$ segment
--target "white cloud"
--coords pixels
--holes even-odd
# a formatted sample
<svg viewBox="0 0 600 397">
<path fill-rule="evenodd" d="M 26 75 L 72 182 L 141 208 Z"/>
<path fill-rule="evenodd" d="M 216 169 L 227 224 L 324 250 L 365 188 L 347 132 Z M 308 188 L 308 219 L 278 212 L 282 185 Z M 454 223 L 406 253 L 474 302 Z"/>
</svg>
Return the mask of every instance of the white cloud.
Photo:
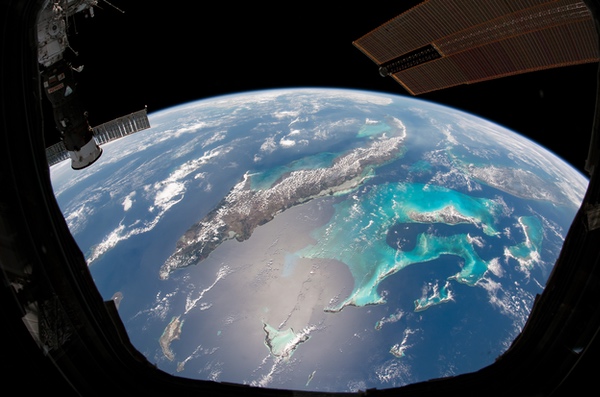
<svg viewBox="0 0 600 397">
<path fill-rule="evenodd" d="M 177 202 L 181 200 L 175 198 L 185 193 L 185 184 L 181 182 L 167 182 L 169 183 L 156 184 L 161 188 L 157 192 L 155 196 L 154 204 L 164 210 L 168 209 Z"/>
<path fill-rule="evenodd" d="M 175 136 L 179 136 L 182 134 L 190 132 L 195 132 L 202 128 L 204 128 L 210 125 L 203 121 L 199 122 L 191 123 L 183 127 L 177 129 L 174 133 Z"/>
<path fill-rule="evenodd" d="M 265 141 L 262 144 L 260 148 L 261 151 L 264 152 L 270 153 L 276 150 L 277 146 L 274 135 L 270 137 L 267 137 Z"/>
<path fill-rule="evenodd" d="M 185 310 L 184 314 L 186 314 L 196 306 L 198 302 L 202 299 L 204 295 L 208 292 L 222 279 L 232 272 L 232 270 L 229 266 L 225 266 L 221 267 L 217 273 L 216 278 L 212 284 L 201 291 L 200 292 L 197 297 L 193 298 L 191 296 L 194 291 L 188 294 L 186 298 Z M 205 310 L 207 307 L 202 305 L 201 310 Z"/>
<path fill-rule="evenodd" d="M 293 118 L 297 118 L 300 113 L 299 111 L 295 110 L 291 111 L 281 111 L 273 113 L 273 117 L 277 119 Z"/>
<path fill-rule="evenodd" d="M 390 384 L 391 387 L 397 387 L 412 383 L 411 367 L 404 361 L 395 359 L 386 362 L 380 365 L 375 368 L 375 376 L 379 382 Z"/>
<path fill-rule="evenodd" d="M 94 212 L 92 208 L 83 203 L 76 209 L 70 212 L 65 218 L 65 220 L 72 234 L 77 234 L 84 227 L 87 222 L 87 220 Z"/>
<path fill-rule="evenodd" d="M 290 139 L 282 138 L 280 141 L 280 145 L 283 147 L 287 148 L 292 147 L 296 145 L 296 141 Z"/>
<path fill-rule="evenodd" d="M 133 192 L 126 196 L 122 203 L 124 210 L 124 211 L 128 211 L 132 206 L 134 201 L 136 201 L 132 199 L 135 197 L 136 193 L 134 190 Z"/>
<path fill-rule="evenodd" d="M 498 258 L 495 258 L 488 262 L 488 270 L 492 272 L 495 276 L 500 277 L 504 276 L 504 271 L 502 267 Z"/>
<path fill-rule="evenodd" d="M 230 148 L 226 148 L 215 149 L 205 153 L 202 157 L 188 161 L 175 170 L 164 180 L 143 187 L 145 194 L 150 196 L 154 195 L 153 205 L 148 208 L 149 213 L 156 213 L 153 219 L 143 221 L 137 220 L 126 226 L 122 220 L 116 228 L 111 232 L 97 245 L 93 247 L 90 255 L 87 260 L 89 265 L 99 258 L 105 253 L 116 246 L 120 242 L 126 240 L 135 235 L 145 233 L 153 229 L 158 223 L 169 209 L 181 201 L 184 197 L 186 190 L 186 183 L 185 178 L 196 171 L 212 159 L 219 156 L 220 154 L 228 152 Z M 122 203 L 126 212 L 133 204 L 132 197 L 136 194 L 134 192 L 128 195 Z"/>
<path fill-rule="evenodd" d="M 135 314 L 132 318 L 133 319 L 143 314 L 150 314 L 152 317 L 164 320 L 171 308 L 171 303 L 174 295 L 176 295 L 178 291 L 177 290 L 166 294 L 162 297 L 160 291 L 156 294 L 155 301 L 149 309 L 143 310 Z"/>
</svg>

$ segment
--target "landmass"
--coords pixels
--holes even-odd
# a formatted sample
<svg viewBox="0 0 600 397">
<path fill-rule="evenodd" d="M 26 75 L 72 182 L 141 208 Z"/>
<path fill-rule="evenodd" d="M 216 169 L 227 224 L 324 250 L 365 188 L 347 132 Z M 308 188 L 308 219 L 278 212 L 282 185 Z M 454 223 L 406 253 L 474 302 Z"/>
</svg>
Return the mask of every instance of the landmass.
<svg viewBox="0 0 600 397">
<path fill-rule="evenodd" d="M 421 298 L 414 301 L 415 307 L 414 311 L 417 312 L 426 310 L 433 306 L 438 305 L 449 302 L 454 300 L 453 295 L 450 289 L 449 290 L 450 284 L 447 280 L 445 285 L 440 289 L 437 283 L 432 286 L 433 291 L 431 295 L 426 294 Z"/>
<path fill-rule="evenodd" d="M 398 358 L 401 358 L 405 356 L 405 352 L 406 348 L 405 347 L 400 345 L 401 344 L 396 344 L 391 347 L 389 352 L 393 355 Z"/>
<path fill-rule="evenodd" d="M 272 355 L 283 360 L 289 359 L 301 343 L 305 342 L 310 338 L 308 334 L 314 329 L 312 328 L 307 328 L 296 334 L 292 328 L 282 331 L 275 328 L 266 323 L 263 323 L 263 329 L 265 332 L 265 343 Z"/>
<path fill-rule="evenodd" d="M 525 240 L 521 243 L 511 247 L 505 247 L 505 256 L 510 257 L 518 261 L 522 271 L 527 272 L 531 270 L 535 264 L 541 262 L 541 257 L 540 253 L 543 240 L 543 226 L 540 220 L 534 216 L 523 216 L 519 218 L 519 224 L 523 231 L 525 238 Z"/>
<path fill-rule="evenodd" d="M 305 385 L 306 386 L 308 386 L 314 377 L 316 373 L 316 370 L 314 370 L 309 376 L 307 381 Z"/>
<path fill-rule="evenodd" d="M 566 204 L 564 196 L 553 184 L 549 183 L 533 173 L 522 169 L 492 166 L 480 167 L 469 165 L 468 168 L 470 173 L 476 178 L 488 185 L 520 198 L 538 200 L 543 200 L 558 204 Z"/>
<path fill-rule="evenodd" d="M 171 320 L 165 329 L 163 333 L 159 339 L 159 343 L 161 347 L 163 353 L 165 357 L 171 361 L 176 357 L 170 347 L 171 342 L 176 339 L 179 339 L 184 321 L 180 320 L 180 316 L 174 316 Z"/>
<path fill-rule="evenodd" d="M 114 293 L 112 297 L 111 298 L 115 304 L 116 308 L 118 309 L 123 298 L 123 296 L 122 292 L 118 291 L 119 292 Z"/>
<path fill-rule="evenodd" d="M 296 170 L 286 173 L 268 189 L 252 190 L 249 173 L 245 174 L 240 182 L 235 185 L 216 207 L 199 222 L 189 228 L 177 243 L 175 252 L 167 259 L 161 268 L 159 275 L 161 279 L 167 279 L 174 270 L 196 264 L 205 259 L 223 242 L 234 238 L 240 242 L 249 239 L 255 228 L 270 221 L 279 213 L 289 208 L 306 202 L 315 198 L 349 191 L 359 186 L 371 176 L 373 168 L 384 164 L 396 158 L 401 154 L 402 144 L 406 136 L 405 127 L 399 119 L 389 118 L 386 122 L 392 130 L 362 147 L 353 150 L 336 158 L 330 167 L 324 168 Z"/>
<path fill-rule="evenodd" d="M 391 347 L 389 352 L 397 358 L 401 358 L 406 356 L 405 351 L 413 346 L 408 344 L 408 338 L 417 331 L 408 328 L 404 330 L 404 334 L 402 342 L 396 344 Z"/>
<path fill-rule="evenodd" d="M 447 205 L 441 209 L 428 212 L 409 211 L 407 214 L 410 219 L 415 222 L 426 224 L 443 223 L 449 225 L 468 224 L 472 224 L 476 226 L 481 225 L 487 235 L 493 235 L 497 233 L 493 228 L 474 216 L 469 216 L 462 213 L 453 205 Z"/>
</svg>

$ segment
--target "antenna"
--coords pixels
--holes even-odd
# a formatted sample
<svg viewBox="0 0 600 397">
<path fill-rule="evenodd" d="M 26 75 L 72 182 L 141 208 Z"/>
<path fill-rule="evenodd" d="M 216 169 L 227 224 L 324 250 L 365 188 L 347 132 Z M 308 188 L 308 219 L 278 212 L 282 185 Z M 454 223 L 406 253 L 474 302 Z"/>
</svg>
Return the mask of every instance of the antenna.
<svg viewBox="0 0 600 397">
<path fill-rule="evenodd" d="M 102 1 L 108 4 L 108 5 L 112 7 L 116 10 L 124 14 L 126 12 L 122 10 L 113 4 L 106 0 L 104 0 Z"/>
</svg>

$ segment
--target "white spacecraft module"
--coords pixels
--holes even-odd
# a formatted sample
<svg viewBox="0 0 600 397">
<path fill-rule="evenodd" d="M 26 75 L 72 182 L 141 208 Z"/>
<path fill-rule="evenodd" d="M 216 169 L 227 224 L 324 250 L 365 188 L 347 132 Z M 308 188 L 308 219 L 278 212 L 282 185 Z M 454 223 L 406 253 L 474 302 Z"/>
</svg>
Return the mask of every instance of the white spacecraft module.
<svg viewBox="0 0 600 397">
<path fill-rule="evenodd" d="M 44 92 L 52 105 L 54 118 L 57 128 L 61 134 L 62 142 L 71 157 L 73 169 L 81 169 L 90 165 L 100 157 L 102 151 L 93 139 L 93 134 L 86 117 L 86 113 L 78 96 L 76 85 L 71 66 L 62 59 L 46 68 L 41 74 Z"/>
<path fill-rule="evenodd" d="M 99 125 L 92 128 L 93 139 L 88 144 L 91 148 L 93 144 L 99 146 L 139 131 L 150 128 L 150 123 L 147 114 L 147 108 L 143 109 Z M 73 166 L 75 161 L 72 156 L 72 152 L 68 151 L 63 141 L 62 141 L 46 148 L 46 155 L 49 167 L 69 158 L 72 158 L 72 168 L 77 169 Z"/>
<path fill-rule="evenodd" d="M 86 11 L 93 18 L 93 7 L 98 5 L 98 0 L 46 0 L 37 22 L 38 61 L 41 66 L 41 74 L 44 93 L 52 105 L 54 120 L 61 135 L 61 142 L 47 148 L 46 152 L 49 166 L 71 157 L 71 167 L 76 170 L 83 169 L 94 163 L 103 153 L 99 145 L 118 138 L 150 127 L 145 109 L 103 124 L 95 129 L 90 126 L 87 119 L 87 113 L 79 99 L 75 72 L 80 72 L 83 67 L 75 68 L 63 58 L 65 51 L 70 48 L 68 40 L 68 18 L 79 12 Z"/>
</svg>

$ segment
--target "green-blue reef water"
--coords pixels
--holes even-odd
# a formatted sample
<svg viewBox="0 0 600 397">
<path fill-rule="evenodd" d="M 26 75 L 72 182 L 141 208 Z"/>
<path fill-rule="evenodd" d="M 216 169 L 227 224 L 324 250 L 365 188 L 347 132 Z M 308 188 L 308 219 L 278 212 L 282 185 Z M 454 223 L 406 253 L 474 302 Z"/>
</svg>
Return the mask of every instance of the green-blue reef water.
<svg viewBox="0 0 600 397">
<path fill-rule="evenodd" d="M 419 299 L 415 300 L 415 312 L 422 311 L 427 309 L 432 306 L 447 302 L 453 299 L 452 294 L 449 288 L 450 283 L 446 282 L 440 290 L 437 284 L 435 286 L 432 294 Z"/>
<path fill-rule="evenodd" d="M 265 344 L 269 349 L 272 355 L 278 358 L 285 360 L 289 359 L 298 346 L 300 344 L 308 340 L 309 337 L 306 332 L 296 333 L 293 329 L 289 328 L 285 330 L 280 330 L 266 323 L 263 323 L 263 328 L 265 332 Z"/>
<path fill-rule="evenodd" d="M 488 270 L 488 263 L 477 254 L 474 245 L 481 244 L 481 240 L 463 233 L 446 236 L 440 236 L 427 232 L 418 235 L 416 246 L 406 252 L 402 246 L 392 247 L 387 243 L 387 235 L 392 226 L 399 223 L 413 223 L 457 225 L 469 224 L 481 230 L 485 235 L 494 236 L 498 235 L 495 225 L 507 210 L 503 201 L 475 197 L 443 187 L 419 183 L 384 183 L 366 188 L 349 199 L 336 204 L 334 214 L 329 222 L 312 233 L 315 243 L 297 252 L 298 257 L 334 259 L 347 265 L 355 281 L 354 289 L 347 299 L 325 310 L 336 312 L 349 305 L 360 306 L 385 303 L 378 290 L 379 284 L 387 277 L 413 264 L 429 262 L 443 255 L 454 255 L 463 261 L 462 270 L 448 278 L 471 286 L 475 285 Z M 541 223 L 535 221 L 536 217 L 526 217 L 526 221 L 531 235 L 537 236 L 536 242 L 523 244 L 510 249 L 515 258 L 528 258 L 541 243 Z M 451 300 L 446 284 L 437 295 L 415 302 L 417 311 Z"/>
<path fill-rule="evenodd" d="M 543 224 L 536 216 L 524 216 L 519 218 L 519 222 L 523 230 L 525 237 L 525 241 L 517 245 L 506 248 L 506 254 L 516 259 L 524 270 L 530 270 L 534 264 L 540 262 L 540 255 L 543 239 Z"/>
<path fill-rule="evenodd" d="M 502 127 L 464 112 L 411 98 L 380 93 L 325 89 L 291 89 L 247 93 L 203 100 L 150 115 L 152 128 L 110 143 L 101 158 L 89 169 L 74 172 L 66 163 L 51 167 L 54 190 L 70 230 L 85 255 L 99 291 L 106 300 L 119 295 L 118 310 L 133 345 L 159 369 L 184 377 L 281 389 L 350 392 L 387 388 L 476 371 L 498 359 L 518 335 L 559 254 L 569 226 L 585 192 L 588 181 L 560 159 L 538 145 Z M 160 272 L 182 242 L 200 241 L 187 231 L 203 224 L 211 234 L 231 225 L 246 232 L 247 240 L 225 239 L 206 256 L 199 250 L 188 250 L 166 280 Z M 240 217 L 216 218 L 210 216 L 230 207 Z M 272 220 L 259 210 L 271 202 Z"/>
<path fill-rule="evenodd" d="M 325 152 L 314 155 L 305 157 L 288 164 L 274 167 L 265 171 L 253 173 L 250 175 L 251 187 L 254 190 L 268 189 L 273 186 L 276 182 L 286 174 L 296 170 L 300 170 L 324 168 L 330 167 L 334 159 L 340 155 L 338 153 Z"/>
</svg>

